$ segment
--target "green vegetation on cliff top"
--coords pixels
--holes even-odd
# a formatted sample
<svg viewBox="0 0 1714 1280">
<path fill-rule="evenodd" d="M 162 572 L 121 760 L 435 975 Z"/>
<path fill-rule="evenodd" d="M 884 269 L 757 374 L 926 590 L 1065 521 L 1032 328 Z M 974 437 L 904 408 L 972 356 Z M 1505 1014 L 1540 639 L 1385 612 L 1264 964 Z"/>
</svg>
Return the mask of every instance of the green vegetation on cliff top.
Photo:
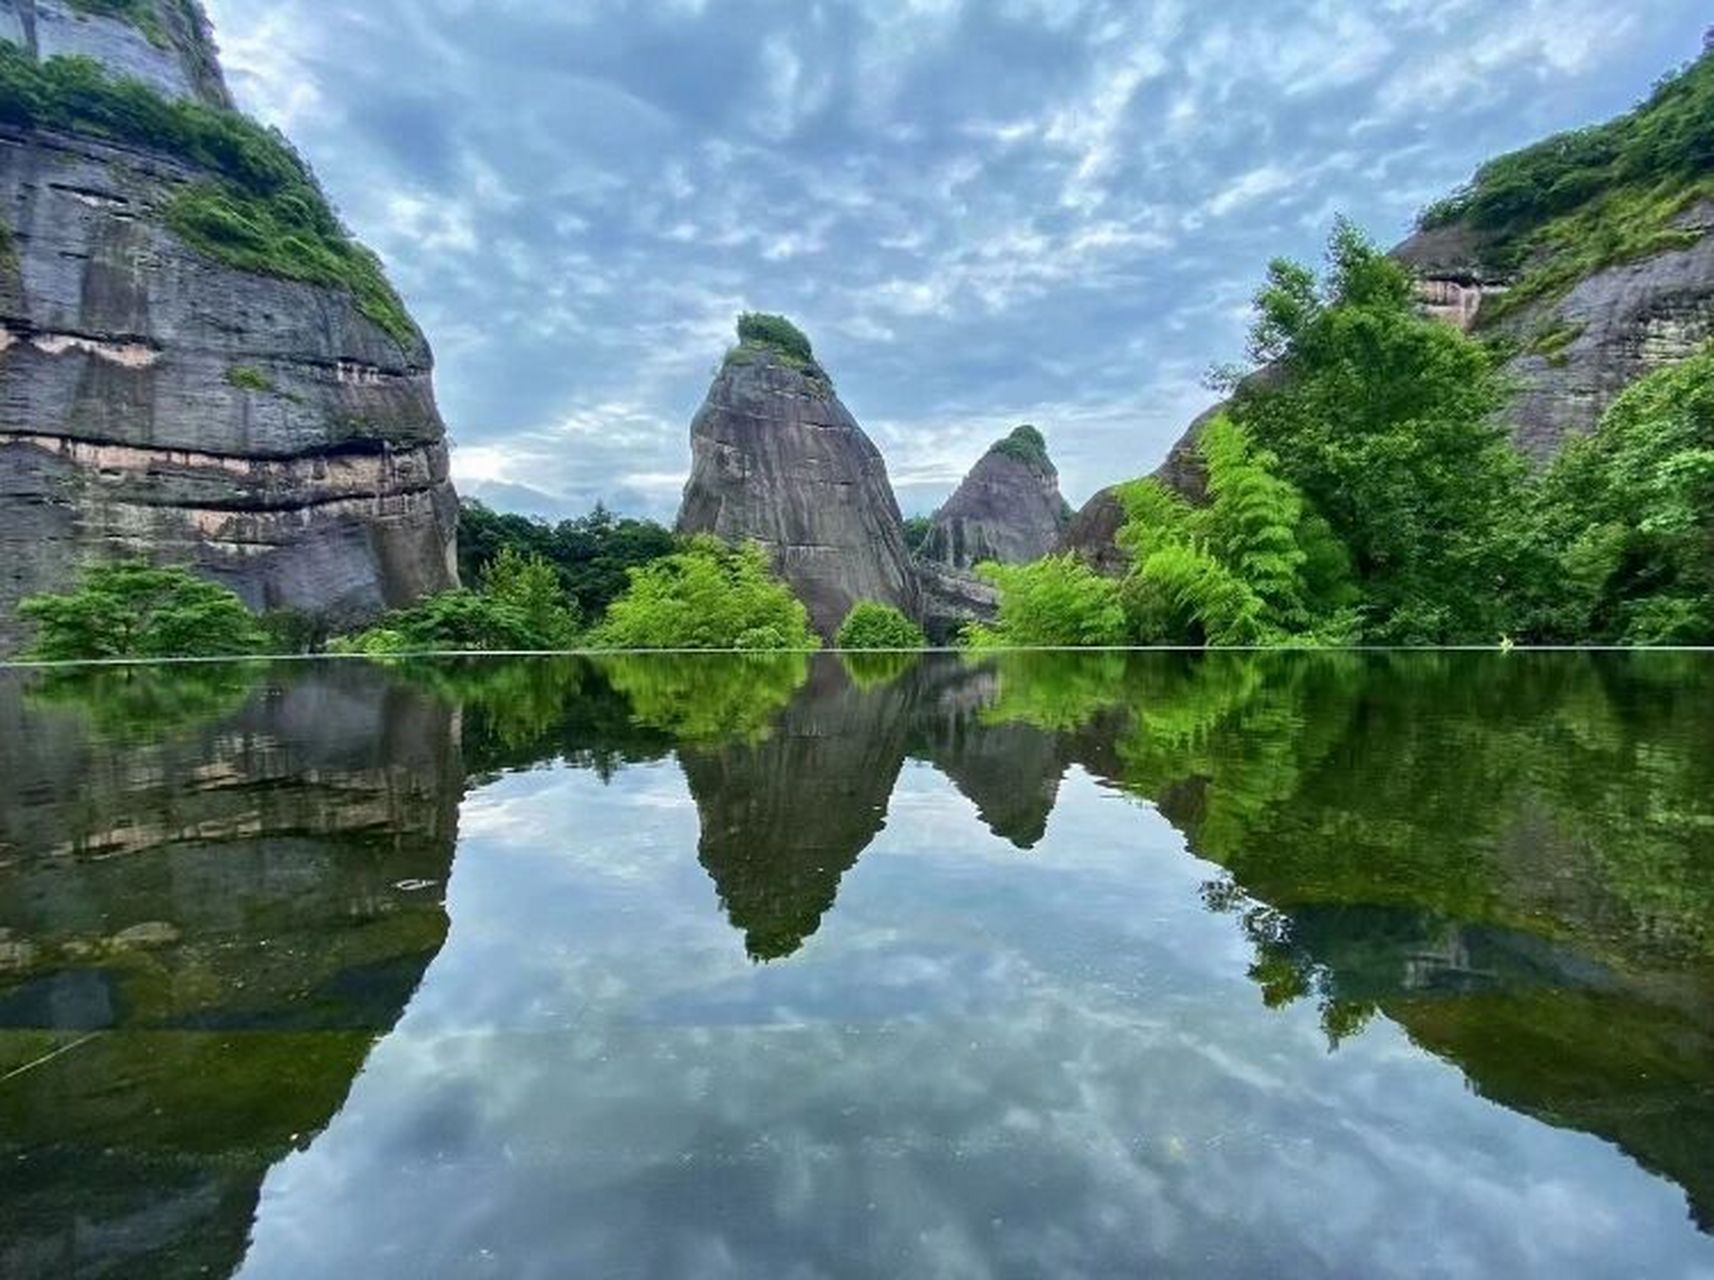
<svg viewBox="0 0 1714 1280">
<path fill-rule="evenodd" d="M 161 151 L 214 176 L 183 185 L 164 210 L 168 226 L 196 250 L 238 269 L 349 291 L 361 313 L 405 347 L 418 341 L 417 331 L 374 254 L 353 239 L 334 213 L 310 169 L 282 135 L 234 112 L 187 99 L 170 99 L 137 80 L 112 78 L 96 60 L 79 57 L 55 57 L 37 64 L 20 46 L 0 40 L 0 123 L 88 135 Z"/>
<path fill-rule="evenodd" d="M 1681 217 L 1700 200 L 1714 196 L 1714 56 L 1710 53 L 1663 81 L 1636 110 L 1604 124 L 1560 134 L 1484 165 L 1464 189 L 1426 209 L 1420 223 L 1428 229 L 1464 222 L 1482 235 L 1482 258 L 1489 267 L 1517 276 L 1513 288 L 1487 310 L 1488 319 L 1499 318 L 1534 299 L 1555 295 L 1601 268 L 1697 242 L 1701 233 L 1681 225 Z"/>
<path fill-rule="evenodd" d="M 815 358 L 810 340 L 797 326 L 784 316 L 764 313 L 748 312 L 740 314 L 737 323 L 738 344 L 728 351 L 724 362 L 727 367 L 752 363 L 764 357 L 769 357 L 804 374 L 825 393 L 832 393 L 831 379 Z"/>
<path fill-rule="evenodd" d="M 1052 467 L 1045 439 L 1039 429 L 1029 423 L 1016 428 L 1007 436 L 994 444 L 988 452 L 1011 458 L 1024 464 L 1048 469 Z"/>
</svg>

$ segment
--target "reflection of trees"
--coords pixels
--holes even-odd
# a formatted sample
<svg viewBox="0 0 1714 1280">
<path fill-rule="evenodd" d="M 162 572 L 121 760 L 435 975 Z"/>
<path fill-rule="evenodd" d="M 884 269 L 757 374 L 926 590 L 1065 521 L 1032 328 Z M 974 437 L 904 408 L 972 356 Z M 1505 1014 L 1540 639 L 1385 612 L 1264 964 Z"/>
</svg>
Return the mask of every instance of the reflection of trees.
<svg viewBox="0 0 1714 1280">
<path fill-rule="evenodd" d="M 1069 669 L 999 703 L 992 715 L 1071 726 L 1074 759 L 1156 805 L 1225 876 L 1207 890 L 1210 907 L 1233 912 L 1256 953 L 1251 973 L 1270 1007 L 1313 999 L 1334 1045 L 1380 1010 L 1422 1043 L 1463 1066 L 1478 1089 L 1524 1112 L 1605 1135 L 1686 1187 L 1704 1224 L 1714 1212 L 1714 1025 L 1708 993 L 1714 952 L 1714 814 L 1714 665 L 1690 655 L 1129 655 L 1104 707 Z"/>
<path fill-rule="evenodd" d="M 918 653 L 894 651 L 847 651 L 840 654 L 840 659 L 854 684 L 863 689 L 874 688 L 897 682 L 916 666 L 920 658 Z"/>
<path fill-rule="evenodd" d="M 807 679 L 810 665 L 805 654 L 757 654 L 734 655 L 614 656 L 600 659 L 602 669 L 614 687 L 630 700 L 634 718 L 640 724 L 666 732 L 680 742 L 709 744 L 758 741 L 768 735 L 773 721 Z"/>
<path fill-rule="evenodd" d="M 102 739 L 120 742 L 147 742 L 215 720 L 237 709 L 251 692 L 258 674 L 267 668 L 263 663 L 237 661 L 202 663 L 145 664 L 48 670 L 39 677 L 29 693 L 32 706 L 73 709 L 85 715 L 93 732 Z"/>
</svg>

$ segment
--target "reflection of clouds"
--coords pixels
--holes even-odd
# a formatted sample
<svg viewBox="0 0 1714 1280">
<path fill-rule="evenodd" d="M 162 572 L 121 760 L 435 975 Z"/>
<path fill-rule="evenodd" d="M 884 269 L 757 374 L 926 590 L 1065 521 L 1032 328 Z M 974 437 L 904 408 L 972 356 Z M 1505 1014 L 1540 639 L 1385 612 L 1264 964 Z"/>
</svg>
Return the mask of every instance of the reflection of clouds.
<svg viewBox="0 0 1714 1280">
<path fill-rule="evenodd" d="M 1274 1274 L 1300 1276 L 1683 1274 L 1714 1251 L 1684 1223 L 1681 1196 L 1593 1139 L 1544 1127 L 1470 1095 L 1458 1074 L 1380 1023 L 1329 1056 L 1312 1010 L 1264 1011 L 1244 973 L 1249 953 L 1229 918 L 1204 912 L 1195 890 L 1208 875 L 1155 815 L 1071 774 L 1045 841 L 1026 858 L 991 837 L 943 781 L 907 769 L 892 822 L 843 884 L 839 904 L 807 948 L 784 965 L 750 966 L 696 862 L 696 817 L 655 803 L 677 780 L 670 769 L 638 769 L 603 787 L 591 775 L 562 772 L 509 777 L 471 801 L 512 815 L 503 823 L 467 831 L 450 889 L 451 936 L 398 1029 L 377 1047 L 338 1119 L 308 1149 L 273 1170 L 263 1193 L 247 1274 L 946 1275 Z"/>
</svg>

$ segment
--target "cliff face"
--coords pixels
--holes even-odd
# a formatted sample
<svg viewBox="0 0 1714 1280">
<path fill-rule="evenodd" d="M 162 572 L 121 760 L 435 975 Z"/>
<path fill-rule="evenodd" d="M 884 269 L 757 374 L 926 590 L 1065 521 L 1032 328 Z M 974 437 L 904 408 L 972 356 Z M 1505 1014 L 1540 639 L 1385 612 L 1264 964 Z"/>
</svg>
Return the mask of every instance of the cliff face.
<svg viewBox="0 0 1714 1280">
<path fill-rule="evenodd" d="M 1071 514 L 1059 489 L 1058 474 L 1046 452 L 1041 435 L 1032 427 L 1022 427 L 988 451 L 936 515 L 920 556 L 925 563 L 965 572 L 984 562 L 1019 564 L 1032 562 L 1052 552 Z"/>
<path fill-rule="evenodd" d="M 1673 220 L 1689 244 L 1601 268 L 1579 278 L 1564 292 L 1530 300 L 1489 323 L 1483 312 L 1513 287 L 1519 274 L 1487 265 L 1483 238 L 1460 223 L 1419 233 L 1394 250 L 1395 256 L 1418 272 L 1426 307 L 1451 322 L 1510 340 L 1520 351 L 1505 366 L 1518 389 L 1507 418 L 1519 449 L 1537 463 L 1550 460 L 1570 437 L 1591 432 L 1607 409 L 1632 382 L 1664 366 L 1691 357 L 1714 335 L 1714 200 L 1699 200 Z"/>
<path fill-rule="evenodd" d="M 710 533 L 732 542 L 759 541 L 770 553 L 778 571 L 808 608 L 816 630 L 830 639 L 854 604 L 866 600 L 889 604 L 913 615 L 918 612 L 918 589 L 904 541 L 903 524 L 882 456 L 833 391 L 824 374 L 765 347 L 744 347 L 725 365 L 691 427 L 693 464 L 677 523 L 680 533 Z"/>
<path fill-rule="evenodd" d="M 363 312 L 351 290 L 245 271 L 193 248 L 168 228 L 167 209 L 177 195 L 213 176 L 162 147 L 143 146 L 59 130 L 0 125 L 0 210 L 12 252 L 0 256 L 0 654 L 24 639 L 14 606 L 25 594 L 70 585 L 82 565 L 123 556 L 190 565 L 235 589 L 254 609 L 298 609 L 346 626 L 455 583 L 456 508 L 427 344 L 407 325 L 389 332 Z M 130 6 L 138 21 L 85 14 L 58 0 L 0 0 L 0 34 L 39 58 L 75 52 L 166 93 L 222 108 L 230 105 L 205 23 L 195 5 L 169 0 Z"/>
<path fill-rule="evenodd" d="M 1709 120 L 1714 112 L 1714 50 L 1712 45 L 1700 60 L 1662 81 L 1647 101 L 1625 116 L 1500 157 L 1482 168 L 1467 186 L 1424 214 L 1423 228 L 1392 251 L 1417 277 L 1419 303 L 1426 314 L 1491 341 L 1507 353 L 1503 371 L 1516 391 L 1503 416 L 1518 450 L 1538 466 L 1549 462 L 1571 438 L 1593 431 L 1614 401 L 1637 379 L 1696 354 L 1714 337 L 1714 189 L 1707 168 Z M 1075 521 L 1064 545 L 1103 568 L 1122 567 L 1111 539 L 1122 517 L 1111 492 L 1098 494 Z M 1215 408 L 1192 424 L 1155 476 L 1196 500 L 1203 484 L 1193 447 Z M 1252 376 L 1261 379 L 1280 376 L 1267 367 Z"/>
</svg>

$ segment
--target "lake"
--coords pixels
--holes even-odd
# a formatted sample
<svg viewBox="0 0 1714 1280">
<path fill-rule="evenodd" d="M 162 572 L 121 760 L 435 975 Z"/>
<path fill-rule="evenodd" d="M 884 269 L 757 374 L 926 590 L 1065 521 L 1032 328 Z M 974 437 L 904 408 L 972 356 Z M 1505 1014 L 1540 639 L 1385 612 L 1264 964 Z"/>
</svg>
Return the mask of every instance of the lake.
<svg viewBox="0 0 1714 1280">
<path fill-rule="evenodd" d="M 0 672 L 0 1270 L 6 1276 L 1185 1277 L 1714 1277 L 1714 654 L 1134 654 L 998 656 L 630 657 Z"/>
</svg>

